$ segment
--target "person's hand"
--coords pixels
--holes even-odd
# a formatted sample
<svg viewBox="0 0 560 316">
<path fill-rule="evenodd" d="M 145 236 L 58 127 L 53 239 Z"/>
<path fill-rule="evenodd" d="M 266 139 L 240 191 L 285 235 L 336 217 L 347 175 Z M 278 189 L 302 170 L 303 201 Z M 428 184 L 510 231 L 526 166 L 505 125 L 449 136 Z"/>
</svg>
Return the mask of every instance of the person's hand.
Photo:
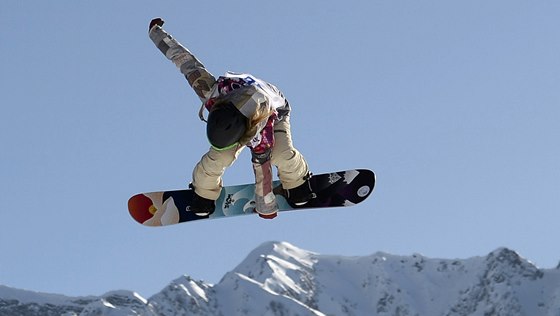
<svg viewBox="0 0 560 316">
<path fill-rule="evenodd" d="M 160 26 L 161 27 L 165 23 L 160 17 L 152 19 L 149 25 L 149 31 L 156 25 Z"/>
</svg>

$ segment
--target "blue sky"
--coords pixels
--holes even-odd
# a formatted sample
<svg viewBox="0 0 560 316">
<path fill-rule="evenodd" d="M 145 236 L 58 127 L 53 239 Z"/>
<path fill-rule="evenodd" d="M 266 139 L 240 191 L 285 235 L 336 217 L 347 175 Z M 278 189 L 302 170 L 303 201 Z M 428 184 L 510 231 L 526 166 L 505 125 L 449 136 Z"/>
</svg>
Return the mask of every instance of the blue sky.
<svg viewBox="0 0 560 316">
<path fill-rule="evenodd" d="M 114 289 L 129 289 L 149 297 L 182 273 L 215 284 L 254 248 L 267 240 L 287 241 L 306 249 L 326 254 L 365 255 L 380 251 L 405 255 L 416 253 L 442 258 L 462 258 L 484 254 L 502 246 L 510 247 L 542 268 L 554 268 L 560 260 L 560 126 L 560 21 L 560 4 L 556 1 L 303 1 L 195 1 L 100 1 L 3 1 L 0 5 L 1 69 L 0 170 L 0 285 L 71 295 L 98 295 Z M 373 169 L 379 176 L 376 191 L 359 207 L 285 214 L 270 222 L 251 216 L 153 229 L 136 224 L 127 214 L 127 199 L 138 192 L 183 188 L 188 184 L 193 166 L 208 148 L 203 125 L 197 118 L 199 101 L 173 64 L 165 59 L 146 36 L 151 17 L 163 16 L 166 29 L 198 56 L 215 76 L 230 71 L 247 72 L 277 85 L 291 102 L 294 142 L 317 173 L 360 167 Z M 226 184 L 250 183 L 253 178 L 247 151 L 225 175 Z"/>
</svg>

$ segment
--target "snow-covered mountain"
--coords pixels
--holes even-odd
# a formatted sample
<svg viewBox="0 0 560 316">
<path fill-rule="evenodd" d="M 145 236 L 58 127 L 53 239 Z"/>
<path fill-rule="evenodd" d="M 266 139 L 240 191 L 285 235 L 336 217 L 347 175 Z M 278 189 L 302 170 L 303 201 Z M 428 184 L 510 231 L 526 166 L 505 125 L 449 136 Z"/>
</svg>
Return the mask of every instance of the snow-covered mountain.
<svg viewBox="0 0 560 316">
<path fill-rule="evenodd" d="M 99 297 L 70 297 L 19 290 L 0 286 L 0 315 L 219 315 L 509 315 L 560 315 L 560 269 L 539 269 L 510 249 L 500 248 L 485 256 L 458 260 L 427 258 L 421 255 L 401 256 L 379 253 L 368 256 L 350 257 L 319 254 L 300 249 L 286 242 L 268 242 L 253 250 L 243 262 L 232 271 L 227 273 L 219 283 L 214 285 L 183 276 L 173 281 L 159 293 L 147 299 L 131 291 L 113 291 Z"/>
</svg>

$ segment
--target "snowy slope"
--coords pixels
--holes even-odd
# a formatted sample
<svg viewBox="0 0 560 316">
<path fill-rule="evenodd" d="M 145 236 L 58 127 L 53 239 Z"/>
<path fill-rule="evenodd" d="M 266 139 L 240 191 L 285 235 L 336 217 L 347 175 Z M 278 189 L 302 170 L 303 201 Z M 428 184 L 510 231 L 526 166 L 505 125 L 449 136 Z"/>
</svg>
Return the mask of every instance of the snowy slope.
<svg viewBox="0 0 560 316">
<path fill-rule="evenodd" d="M 0 315 L 254 315 L 560 315 L 560 269 L 539 269 L 513 251 L 505 248 L 497 249 L 486 256 L 460 260 L 432 259 L 418 255 L 398 256 L 382 253 L 359 257 L 327 256 L 300 249 L 286 242 L 268 242 L 253 251 L 232 271 L 227 273 L 218 284 L 213 285 L 184 276 L 173 281 L 159 293 L 146 300 L 130 290 L 110 292 L 100 297 L 69 297 L 23 291 L 0 286 Z"/>
</svg>

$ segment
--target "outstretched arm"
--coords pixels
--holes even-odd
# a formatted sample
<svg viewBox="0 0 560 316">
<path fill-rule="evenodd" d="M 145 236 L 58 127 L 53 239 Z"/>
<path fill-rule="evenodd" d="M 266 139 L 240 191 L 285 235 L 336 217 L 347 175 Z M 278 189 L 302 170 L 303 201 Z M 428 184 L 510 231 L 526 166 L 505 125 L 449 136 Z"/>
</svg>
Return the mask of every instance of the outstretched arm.
<svg viewBox="0 0 560 316">
<path fill-rule="evenodd" d="M 180 71 L 185 77 L 195 92 L 204 103 L 210 96 L 211 91 L 216 81 L 215 77 L 207 71 L 203 64 L 187 49 L 178 42 L 162 28 L 164 21 L 160 18 L 155 18 L 150 22 L 149 29 L 149 36 L 159 50 L 180 69 Z"/>
</svg>

